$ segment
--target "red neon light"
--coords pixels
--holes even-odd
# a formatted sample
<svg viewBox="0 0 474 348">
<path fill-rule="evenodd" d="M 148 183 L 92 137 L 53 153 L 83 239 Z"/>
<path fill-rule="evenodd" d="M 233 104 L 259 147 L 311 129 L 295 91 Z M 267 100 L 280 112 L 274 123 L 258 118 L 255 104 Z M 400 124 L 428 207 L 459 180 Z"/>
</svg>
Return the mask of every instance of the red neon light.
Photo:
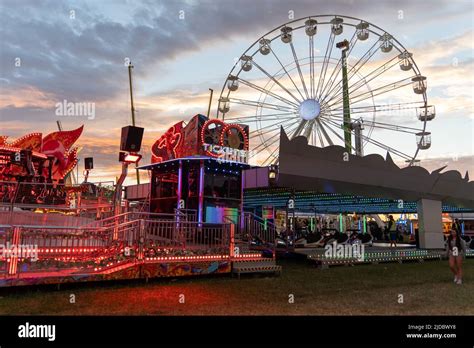
<svg viewBox="0 0 474 348">
<path fill-rule="evenodd" d="M 183 137 L 182 131 L 183 127 L 183 120 L 168 129 L 166 133 L 161 136 L 152 146 L 152 154 L 151 163 L 157 163 L 161 162 L 165 160 L 177 158 L 182 155 L 179 152 L 182 143 Z"/>
<path fill-rule="evenodd" d="M 210 129 L 209 128 L 210 124 L 215 124 L 216 126 L 216 130 L 214 131 L 218 131 L 217 130 L 220 125 L 221 129 L 221 130 L 225 128 L 226 124 L 222 121 L 217 119 L 211 119 L 207 121 L 206 121 L 202 127 L 201 132 L 201 137 L 200 142 L 202 147 L 206 142 L 205 141 L 205 132 Z M 209 156 L 217 158 L 220 155 L 210 152 L 209 150 L 205 150 L 205 153 Z M 219 140 L 220 138 L 221 140 L 221 132 L 217 135 Z M 214 145 L 222 145 L 220 140 L 218 144 L 211 144 Z"/>
<path fill-rule="evenodd" d="M 231 129 L 237 129 L 237 130 L 242 136 L 244 141 L 244 145 L 242 150 L 248 150 L 249 146 L 249 140 L 245 131 L 243 127 L 237 124 L 227 124 L 223 129 L 220 136 L 220 145 L 225 146 L 224 142 L 225 138 L 225 136 L 231 134 Z"/>
</svg>

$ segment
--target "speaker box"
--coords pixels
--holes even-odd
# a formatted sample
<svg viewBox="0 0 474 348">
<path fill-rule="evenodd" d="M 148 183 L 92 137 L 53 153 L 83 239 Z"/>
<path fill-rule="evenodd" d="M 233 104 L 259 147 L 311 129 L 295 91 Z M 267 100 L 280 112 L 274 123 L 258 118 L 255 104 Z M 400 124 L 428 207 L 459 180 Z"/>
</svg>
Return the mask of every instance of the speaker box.
<svg viewBox="0 0 474 348">
<path fill-rule="evenodd" d="M 89 170 L 93 169 L 93 158 L 91 157 L 89 157 L 84 159 L 85 166 L 85 170 Z"/>
<path fill-rule="evenodd" d="M 122 128 L 121 137 L 121 141 L 120 150 L 130 152 L 136 152 L 140 151 L 144 128 L 140 127 L 131 126 L 127 126 Z"/>
</svg>

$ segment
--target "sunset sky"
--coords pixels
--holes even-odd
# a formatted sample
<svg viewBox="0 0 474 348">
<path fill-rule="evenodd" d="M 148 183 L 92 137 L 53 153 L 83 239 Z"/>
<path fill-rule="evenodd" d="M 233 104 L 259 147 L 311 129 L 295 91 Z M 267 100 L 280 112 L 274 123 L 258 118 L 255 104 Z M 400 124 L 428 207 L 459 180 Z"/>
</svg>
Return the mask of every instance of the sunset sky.
<svg viewBox="0 0 474 348">
<path fill-rule="evenodd" d="M 114 180 L 121 170 L 118 160 L 120 128 L 131 123 L 127 68 L 124 63 L 128 57 L 134 65 L 134 90 L 137 124 L 145 128 L 142 165 L 149 162 L 151 144 L 170 126 L 179 120 L 187 120 L 197 113 L 206 113 L 210 87 L 216 90 L 211 115 L 215 114 L 219 92 L 236 60 L 257 39 L 270 30 L 290 20 L 290 14 L 297 18 L 320 14 L 338 14 L 360 18 L 384 28 L 412 52 L 421 71 L 428 79 L 428 96 L 437 109 L 437 117 L 429 124 L 433 146 L 419 156 L 422 166 L 432 170 L 444 166 L 474 175 L 474 13 L 472 0 L 436 0 L 432 1 L 410 0 L 389 1 L 337 0 L 281 0 L 131 1 L 80 1 L 0 0 L 0 135 L 8 135 L 11 140 L 30 132 L 38 131 L 46 134 L 57 130 L 56 120 L 60 120 L 64 129 L 73 129 L 83 124 L 84 132 L 77 144 L 82 147 L 79 158 L 93 156 L 95 167 L 90 181 Z M 63 101 L 95 103 L 95 118 L 56 116 L 55 105 Z"/>
</svg>

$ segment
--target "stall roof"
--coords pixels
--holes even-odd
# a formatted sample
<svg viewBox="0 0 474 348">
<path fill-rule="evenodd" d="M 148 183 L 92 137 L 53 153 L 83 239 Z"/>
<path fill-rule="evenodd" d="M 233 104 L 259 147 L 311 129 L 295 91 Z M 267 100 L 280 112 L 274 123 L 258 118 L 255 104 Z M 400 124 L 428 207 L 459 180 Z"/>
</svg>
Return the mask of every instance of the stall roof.
<svg viewBox="0 0 474 348">
<path fill-rule="evenodd" d="M 241 162 L 234 161 L 228 160 L 223 160 L 207 156 L 192 156 L 188 157 L 184 157 L 165 161 L 157 163 L 153 163 L 145 165 L 138 167 L 138 169 L 149 170 L 156 168 L 160 168 L 161 166 L 169 164 L 178 163 L 181 161 L 198 161 L 202 160 L 214 162 L 222 164 L 235 165 L 239 166 L 242 168 L 246 168 L 254 167 L 249 164 Z"/>
</svg>

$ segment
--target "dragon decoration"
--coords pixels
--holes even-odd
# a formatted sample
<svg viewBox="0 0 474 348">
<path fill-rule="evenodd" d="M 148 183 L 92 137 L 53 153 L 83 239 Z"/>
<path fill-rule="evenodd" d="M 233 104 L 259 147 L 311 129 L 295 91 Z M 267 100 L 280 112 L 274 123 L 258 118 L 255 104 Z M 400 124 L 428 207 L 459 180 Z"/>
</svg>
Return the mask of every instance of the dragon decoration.
<svg viewBox="0 0 474 348">
<path fill-rule="evenodd" d="M 32 150 L 33 156 L 37 155 L 42 156 L 53 157 L 52 174 L 52 179 L 56 181 L 62 179 L 74 168 L 77 163 L 77 155 L 79 148 L 73 146 L 82 133 L 83 126 L 70 131 L 59 131 L 48 134 L 43 138 L 41 133 L 30 133 L 11 142 L 7 142 L 8 136 L 0 136 L 0 148 L 4 151 L 13 153 L 23 150 Z M 16 175 L 21 175 L 22 168 L 15 166 L 5 166 L 3 174 Z M 47 166 L 44 166 L 43 171 L 40 175 L 47 176 Z"/>
<path fill-rule="evenodd" d="M 183 121 L 177 123 L 168 129 L 166 133 L 161 136 L 152 146 L 152 163 L 156 163 L 164 161 L 169 159 L 173 159 L 178 157 L 177 151 L 183 139 Z"/>
</svg>

